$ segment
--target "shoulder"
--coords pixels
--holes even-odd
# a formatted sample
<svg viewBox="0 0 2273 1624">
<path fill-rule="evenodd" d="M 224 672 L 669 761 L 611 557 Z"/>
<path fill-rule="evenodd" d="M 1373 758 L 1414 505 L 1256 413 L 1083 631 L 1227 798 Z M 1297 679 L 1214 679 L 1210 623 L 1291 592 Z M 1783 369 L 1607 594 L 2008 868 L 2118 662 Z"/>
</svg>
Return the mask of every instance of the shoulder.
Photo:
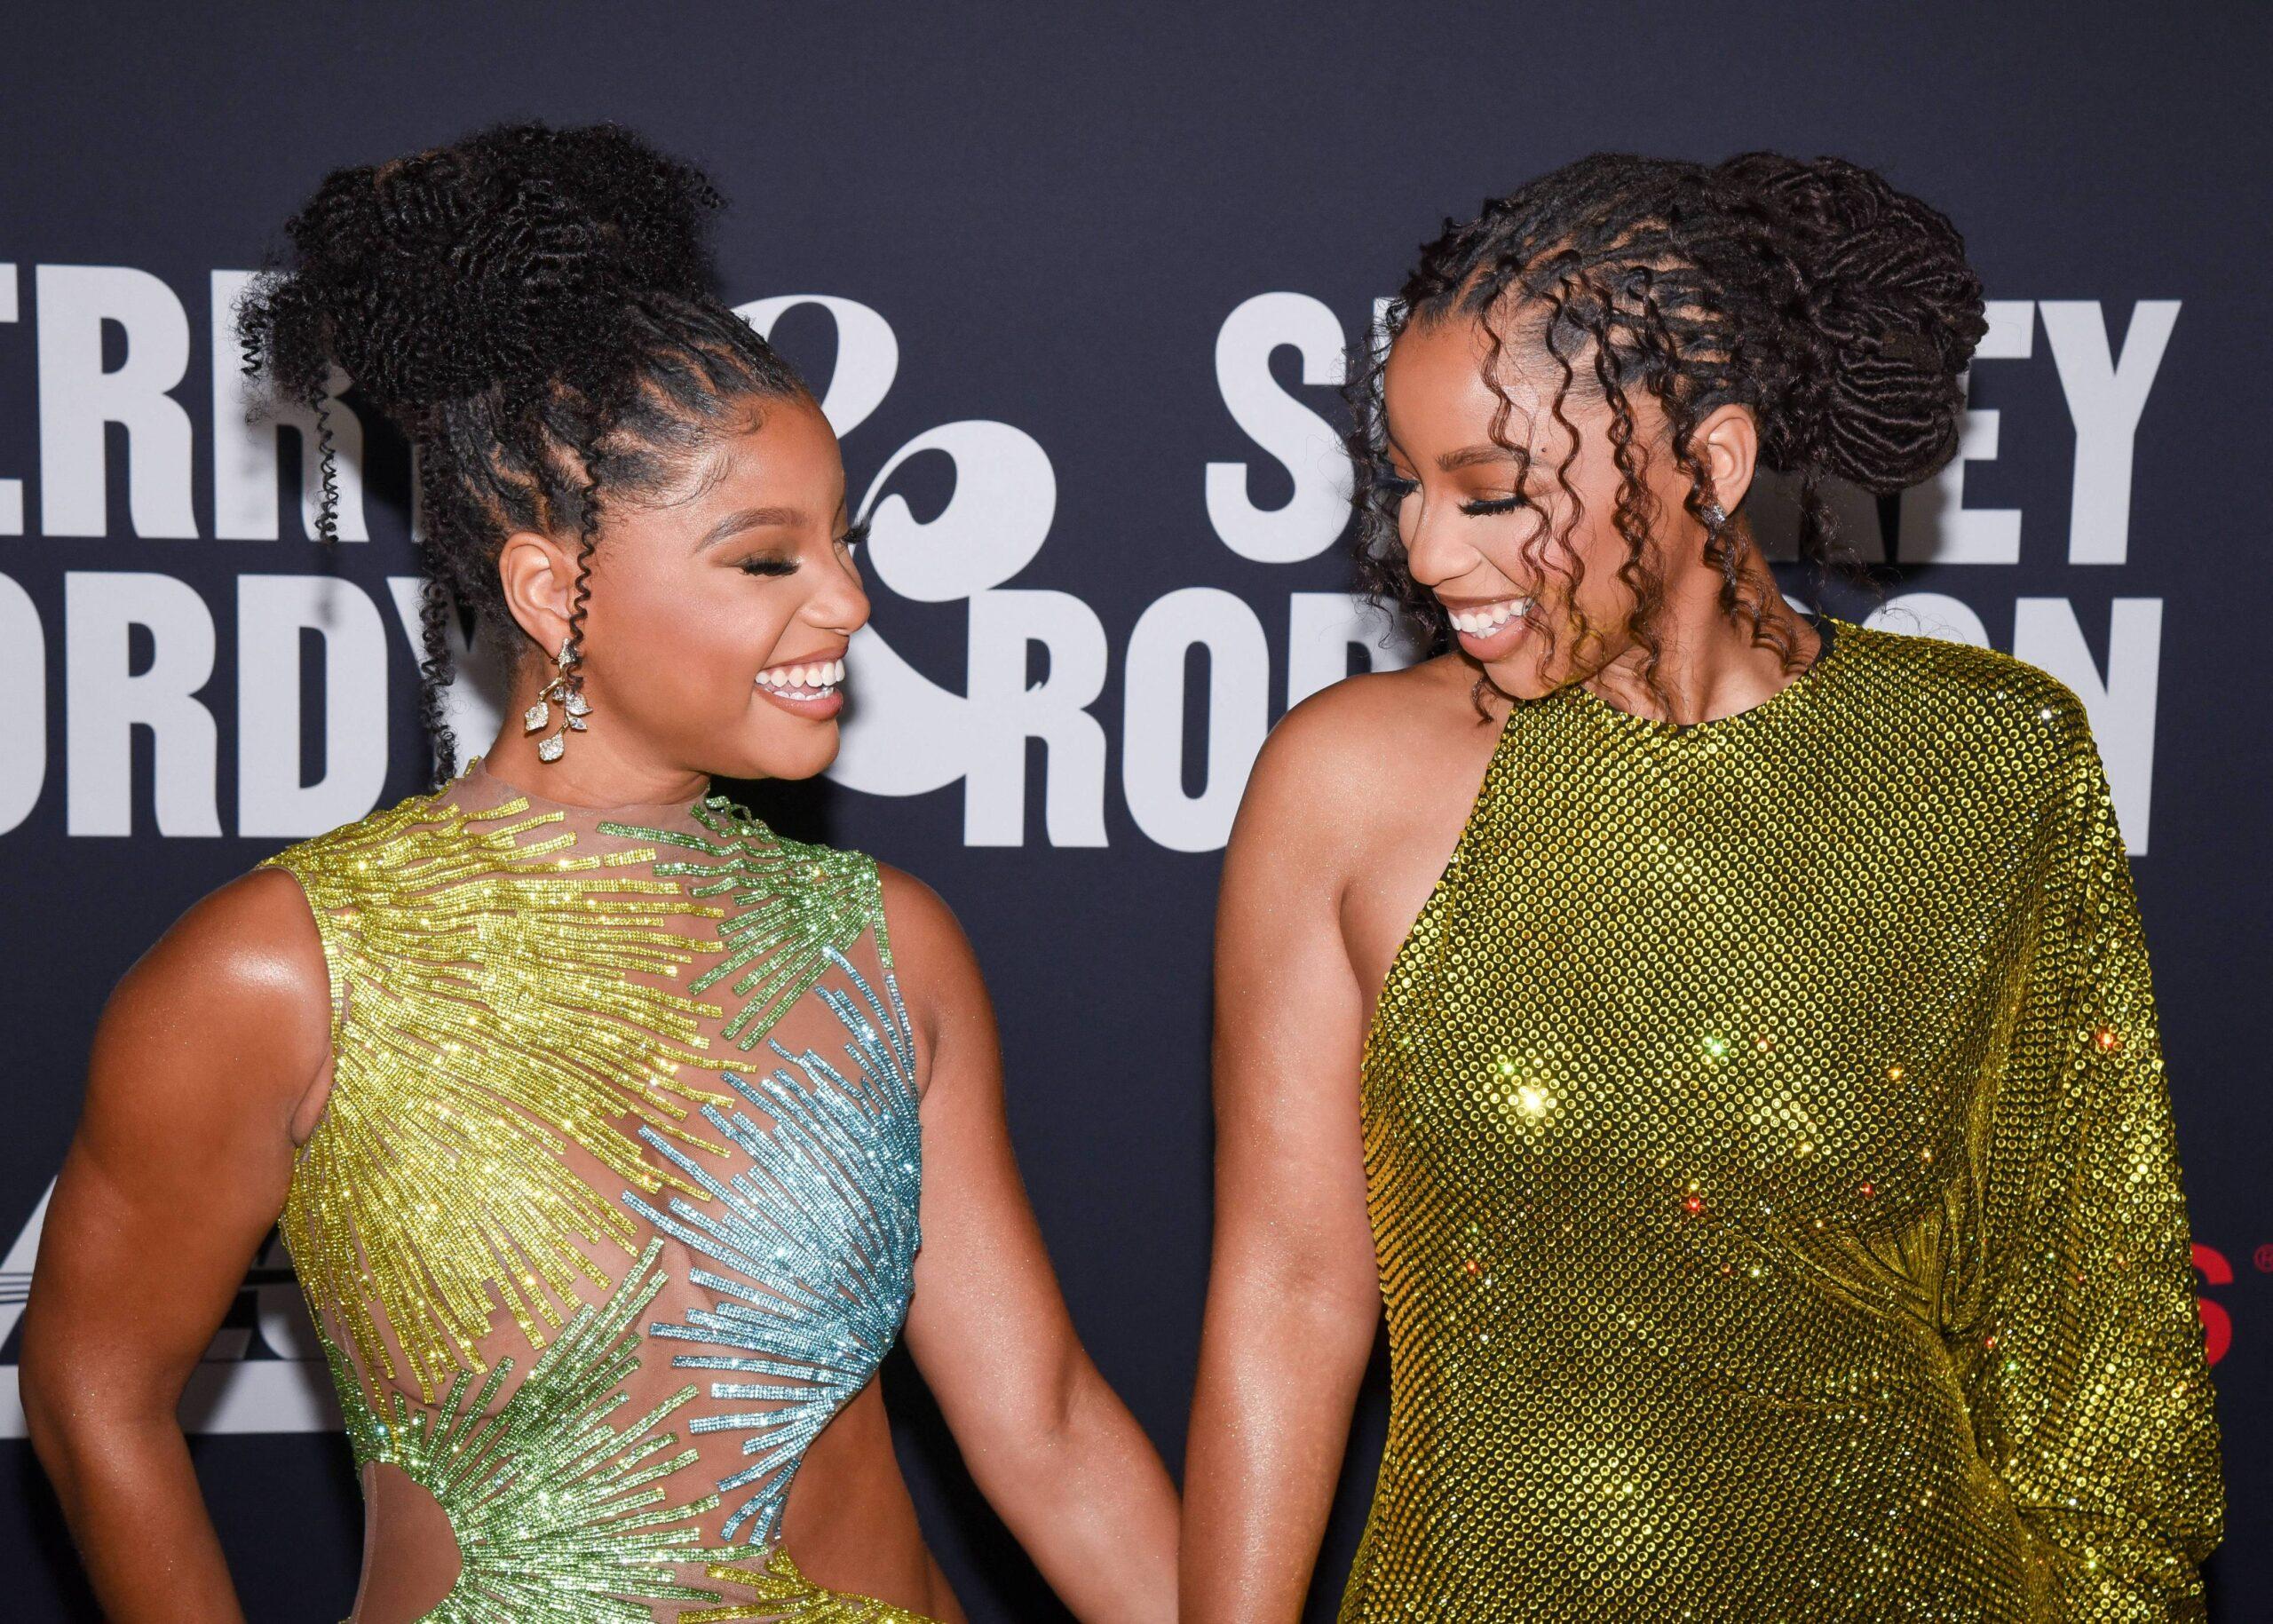
<svg viewBox="0 0 2273 1624">
<path fill-rule="evenodd" d="M 893 963 L 903 982 L 929 983 L 978 974 L 975 955 L 960 922 L 948 904 L 928 884 L 899 867 L 864 858 L 875 876 Z"/>
<path fill-rule="evenodd" d="M 1962 706 L 1987 706 L 2033 702 L 2080 715 L 2080 700 L 2063 684 L 2043 669 L 2000 651 L 1971 644 L 1841 622 L 1835 635 L 1850 661 L 1863 666 L 1923 700 Z"/>
<path fill-rule="evenodd" d="M 928 1076 L 942 1034 L 991 1031 L 992 1009 L 974 951 L 953 909 L 932 888 L 902 869 L 877 861 L 873 866 L 879 887 L 893 978 L 908 1010 L 923 1072 Z"/>
<path fill-rule="evenodd" d="M 1263 846 L 1300 853 L 1305 861 L 1369 852 L 1410 804 L 1415 782 L 1456 781 L 1453 764 L 1495 738 L 1507 702 L 1495 694 L 1479 709 L 1474 669 L 1457 656 L 1446 654 L 1401 670 L 1358 675 L 1329 686 L 1296 705 L 1271 731 L 1252 770 L 1232 838 L 1234 848 Z"/>
<path fill-rule="evenodd" d="M 1257 770 L 1324 781 L 1346 772 L 1361 771 L 1394 756 L 1431 728 L 1476 722 L 1473 669 L 1456 656 L 1446 654 L 1398 670 L 1358 674 L 1329 685 L 1295 705 L 1270 733 Z"/>
<path fill-rule="evenodd" d="M 1836 635 L 1849 648 L 1849 667 L 1865 677 L 1879 694 L 1879 703 L 1898 713 L 1895 719 L 1940 745 L 1952 765 L 1972 765 L 2000 774 L 2052 784 L 2063 782 L 2079 764 L 2096 761 L 2087 709 L 2073 690 L 2048 672 L 2006 653 L 1973 645 L 1841 622 Z"/>
<path fill-rule="evenodd" d="M 416 830 L 450 828 L 454 822 L 441 807 L 441 794 L 431 791 L 413 794 L 353 820 L 287 846 L 264 860 L 255 872 L 281 870 L 298 879 L 313 899 L 321 881 L 326 889 L 354 886 L 359 876 L 376 876 L 392 867 L 389 859 Z"/>
<path fill-rule="evenodd" d="M 97 1049 L 162 1042 L 171 1053 L 196 1054 L 304 1082 L 322 1066 L 331 1043 L 329 979 L 319 932 L 307 902 L 289 875 L 265 866 L 226 883 L 194 904 L 125 972 L 106 1006 L 96 1040 Z"/>
</svg>

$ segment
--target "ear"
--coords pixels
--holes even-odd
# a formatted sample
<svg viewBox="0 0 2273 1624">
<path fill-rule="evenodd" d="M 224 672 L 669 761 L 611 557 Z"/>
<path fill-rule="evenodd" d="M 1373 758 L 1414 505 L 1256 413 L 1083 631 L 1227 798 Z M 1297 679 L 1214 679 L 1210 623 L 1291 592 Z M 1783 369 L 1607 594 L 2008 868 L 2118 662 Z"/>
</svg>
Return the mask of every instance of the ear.
<svg viewBox="0 0 2273 1624">
<path fill-rule="evenodd" d="M 549 661 L 557 654 L 567 635 L 576 570 L 572 551 L 550 536 L 534 531 L 517 531 L 504 539 L 497 564 L 504 601 L 515 622 Z"/>
<path fill-rule="evenodd" d="M 1691 440 L 1691 452 L 1704 467 L 1711 487 L 1712 498 L 1727 512 L 1735 513 L 1750 488 L 1756 465 L 1759 433 L 1750 408 L 1732 403 L 1715 408 L 1699 423 Z"/>
</svg>

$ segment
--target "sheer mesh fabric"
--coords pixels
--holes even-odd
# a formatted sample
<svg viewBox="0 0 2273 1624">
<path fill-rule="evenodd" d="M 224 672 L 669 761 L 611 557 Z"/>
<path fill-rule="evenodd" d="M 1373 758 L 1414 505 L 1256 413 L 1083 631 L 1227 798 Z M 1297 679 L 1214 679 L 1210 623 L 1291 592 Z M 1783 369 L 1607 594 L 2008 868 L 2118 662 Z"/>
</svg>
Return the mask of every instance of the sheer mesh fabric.
<svg viewBox="0 0 2273 1624">
<path fill-rule="evenodd" d="M 780 1543 L 784 1509 L 808 1446 L 869 1382 L 903 1320 L 916 1244 L 920 1153 L 912 1044 L 891 973 L 873 863 L 782 839 L 725 800 L 598 812 L 525 796 L 478 766 L 456 782 L 277 855 L 309 894 L 333 979 L 335 1081 L 296 1169 L 282 1226 L 328 1354 L 369 1501 L 359 1624 L 551 1624 L 551 1620 L 915 1620 L 915 1614 L 811 1581 Z"/>
</svg>

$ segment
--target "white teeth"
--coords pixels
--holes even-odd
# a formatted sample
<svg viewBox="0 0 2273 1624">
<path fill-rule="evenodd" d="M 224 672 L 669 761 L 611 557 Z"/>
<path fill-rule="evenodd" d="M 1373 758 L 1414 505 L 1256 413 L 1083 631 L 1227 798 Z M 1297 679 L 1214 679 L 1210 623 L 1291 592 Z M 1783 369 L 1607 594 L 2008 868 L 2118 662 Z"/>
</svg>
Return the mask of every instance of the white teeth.
<svg viewBox="0 0 2273 1624">
<path fill-rule="evenodd" d="M 1448 613 L 1448 619 L 1455 630 L 1472 636 L 1486 636 L 1511 620 L 1525 615 L 1532 602 L 1528 597 L 1500 601 L 1479 610 Z"/>
<path fill-rule="evenodd" d="M 843 659 L 767 668 L 756 674 L 756 684 L 786 697 L 804 700 L 825 697 L 844 680 L 845 668 Z"/>
</svg>

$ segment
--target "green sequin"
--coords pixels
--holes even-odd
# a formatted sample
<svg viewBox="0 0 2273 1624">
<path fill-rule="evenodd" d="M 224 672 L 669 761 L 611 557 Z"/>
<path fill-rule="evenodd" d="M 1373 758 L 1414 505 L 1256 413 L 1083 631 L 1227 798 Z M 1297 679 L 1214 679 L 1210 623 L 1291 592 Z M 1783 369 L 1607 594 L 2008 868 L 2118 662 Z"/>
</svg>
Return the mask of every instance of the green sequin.
<svg viewBox="0 0 2273 1624">
<path fill-rule="evenodd" d="M 421 1624 L 644 1624 L 664 1618 L 772 1620 L 782 1624 L 929 1624 L 915 1612 L 813 1585 L 779 1547 L 733 1542 L 713 1522 L 725 1488 L 749 1477 L 745 1453 L 717 1443 L 805 1419 L 744 1374 L 806 1352 L 796 1338 L 836 1335 L 839 1287 L 867 1293 L 878 1358 L 906 1309 L 907 1249 L 879 1251 L 854 1218 L 887 1196 L 913 1208 L 915 1192 L 868 1188 L 869 1173 L 815 1137 L 814 1127 L 870 1111 L 872 1081 L 906 1089 L 878 1045 L 913 1065 L 883 937 L 881 891 L 868 859 L 781 840 L 722 796 L 682 809 L 690 828 L 637 828 L 516 794 L 470 810 L 462 786 L 409 799 L 274 856 L 307 894 L 331 977 L 333 1075 L 321 1118 L 297 1162 L 281 1224 L 332 1373 L 357 1461 L 399 1467 L 441 1508 L 459 1556 L 458 1579 Z M 745 1052 L 766 1040 L 812 994 L 813 1024 L 793 1057 L 816 1093 L 768 1096 L 763 1122 L 720 1112 L 768 1081 L 722 1089 L 715 1052 L 728 1032 Z M 712 1345 L 708 1327 L 759 1323 L 739 1311 L 776 1302 L 774 1277 L 702 1244 L 759 1219 L 819 1236 L 771 1331 Z M 883 1002 L 849 1002 L 868 984 L 847 955 L 866 933 L 884 967 Z M 676 1362 L 737 1377 L 674 1385 Z M 826 1059 L 837 1041 L 854 1071 L 839 1074 Z M 768 1468 L 786 1484 L 802 1446 Z M 892 1158 L 912 1185 L 916 1146 Z M 728 981 L 739 1004 L 701 997 Z"/>
<path fill-rule="evenodd" d="M 473 813 L 423 796 L 267 859 L 299 879 L 321 934 L 333 992 L 335 1081 L 323 1116 L 296 1166 L 281 1225 L 315 1317 L 336 1316 L 364 1367 L 396 1378 L 398 1366 L 373 1314 L 382 1317 L 428 1402 L 449 1371 L 470 1366 L 491 1320 L 493 1287 L 530 1340 L 540 1346 L 580 1283 L 608 1284 L 578 1242 L 637 1243 L 616 1191 L 693 1187 L 650 1164 L 620 1116 L 714 1153 L 722 1148 L 685 1127 L 691 1108 L 728 1097 L 678 1078 L 681 1066 L 706 1063 L 700 1019 L 719 1009 L 632 979 L 630 971 L 673 979 L 717 941 L 703 926 L 721 910 L 692 903 L 674 882 L 622 873 L 623 860 L 648 855 L 568 856 L 573 837 L 533 838 L 561 818 L 514 801 Z M 604 1163 L 615 1184 L 594 1186 L 562 1160 L 572 1145 Z"/>
<path fill-rule="evenodd" d="M 698 1395 L 694 1384 L 680 1387 L 645 1414 L 619 1426 L 613 1417 L 628 1402 L 621 1386 L 639 1367 L 639 1338 L 632 1322 L 665 1283 L 660 1240 L 652 1241 L 606 1303 L 583 1305 L 495 1414 L 492 1404 L 514 1367 L 503 1358 L 482 1378 L 463 1372 L 449 1382 L 438 1409 L 413 1406 L 401 1391 L 388 1391 L 374 1407 L 329 1340 L 325 1338 L 357 1467 L 374 1461 L 400 1467 L 445 1509 L 457 1541 L 463 1567 L 448 1595 L 420 1624 L 651 1624 L 650 1601 L 718 1601 L 717 1593 L 676 1582 L 671 1564 L 707 1559 L 693 1520 L 718 1505 L 715 1493 L 671 1505 L 661 1480 L 699 1458 L 661 1423 Z"/>
<path fill-rule="evenodd" d="M 731 992 L 744 1002 L 725 1028 L 725 1037 L 746 1052 L 762 1042 L 780 1013 L 815 986 L 827 964 L 826 949 L 845 949 L 873 924 L 885 964 L 890 964 L 875 866 L 863 856 L 786 839 L 724 796 L 712 796 L 692 809 L 709 836 L 608 821 L 598 825 L 601 833 L 646 840 L 697 854 L 685 860 L 655 861 L 655 875 L 692 879 L 689 893 L 696 898 L 726 897 L 733 904 L 721 931 L 724 955 L 690 985 L 698 996 L 732 977 Z"/>
</svg>

